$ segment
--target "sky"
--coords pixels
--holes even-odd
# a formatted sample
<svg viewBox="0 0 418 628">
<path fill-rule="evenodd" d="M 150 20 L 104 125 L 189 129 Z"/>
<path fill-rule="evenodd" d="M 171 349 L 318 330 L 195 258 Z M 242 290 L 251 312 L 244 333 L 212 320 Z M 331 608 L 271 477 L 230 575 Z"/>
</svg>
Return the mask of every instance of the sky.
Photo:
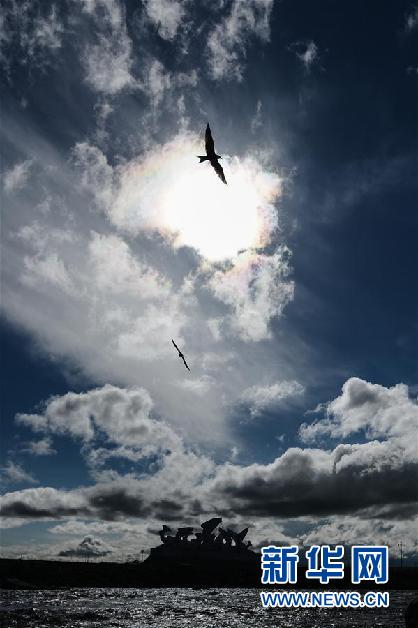
<svg viewBox="0 0 418 628">
<path fill-rule="evenodd" d="M 418 560 L 417 190 L 418 4 L 406 1 L 215 0 L 66 0 L 60 3 L 6 0 L 1 13 L 2 120 L 1 131 L 2 278 L 1 282 L 2 416 L 1 475 L 3 556 L 127 560 L 158 544 L 161 525 L 199 527 L 201 522 L 217 515 L 232 529 L 250 528 L 248 536 L 256 548 L 265 544 L 388 543 L 395 558 L 401 541 L 408 560 Z M 224 186 L 208 163 L 198 164 L 208 120 L 228 183 Z M 177 342 L 192 370 L 186 371 L 170 340 Z"/>
</svg>

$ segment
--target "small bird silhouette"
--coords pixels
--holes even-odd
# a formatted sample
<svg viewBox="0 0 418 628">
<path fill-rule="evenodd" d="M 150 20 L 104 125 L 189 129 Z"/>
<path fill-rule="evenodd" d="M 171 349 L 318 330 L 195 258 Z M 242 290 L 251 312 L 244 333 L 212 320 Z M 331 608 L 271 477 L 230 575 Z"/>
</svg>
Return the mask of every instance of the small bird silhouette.
<svg viewBox="0 0 418 628">
<path fill-rule="evenodd" d="M 185 359 L 184 355 L 174 341 L 173 339 L 172 342 L 174 346 L 178 352 L 180 360 L 181 359 L 182 359 L 184 364 L 188 371 L 189 370 L 190 372 L 190 369 Z"/>
<path fill-rule="evenodd" d="M 205 142 L 206 156 L 199 155 L 198 157 L 201 163 L 208 160 L 223 183 L 227 184 L 224 173 L 223 169 L 219 161 L 222 157 L 216 154 L 214 145 L 214 141 L 212 136 L 210 127 L 208 122 L 206 129 L 205 136 Z"/>
</svg>

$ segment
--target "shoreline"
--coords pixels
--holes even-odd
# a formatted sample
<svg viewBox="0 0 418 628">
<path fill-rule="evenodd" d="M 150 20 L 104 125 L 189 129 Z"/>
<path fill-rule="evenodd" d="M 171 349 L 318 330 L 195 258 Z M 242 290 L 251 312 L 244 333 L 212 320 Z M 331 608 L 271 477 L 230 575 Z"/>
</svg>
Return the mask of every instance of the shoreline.
<svg viewBox="0 0 418 628">
<path fill-rule="evenodd" d="M 35 589 L 105 588 L 258 588 L 266 590 L 274 588 L 300 590 L 304 589 L 339 590 L 418 590 L 418 567 L 390 567 L 389 582 L 384 585 L 378 585 L 373 582 L 366 582 L 359 585 L 353 585 L 348 576 L 341 580 L 332 581 L 327 585 L 322 585 L 316 581 L 308 580 L 301 574 L 296 585 L 282 585 L 274 587 L 261 584 L 261 569 L 258 561 L 242 565 L 227 560 L 222 562 L 204 561 L 195 562 L 151 561 L 125 563 L 64 561 L 0 558 L 0 589 L 20 590 Z"/>
</svg>

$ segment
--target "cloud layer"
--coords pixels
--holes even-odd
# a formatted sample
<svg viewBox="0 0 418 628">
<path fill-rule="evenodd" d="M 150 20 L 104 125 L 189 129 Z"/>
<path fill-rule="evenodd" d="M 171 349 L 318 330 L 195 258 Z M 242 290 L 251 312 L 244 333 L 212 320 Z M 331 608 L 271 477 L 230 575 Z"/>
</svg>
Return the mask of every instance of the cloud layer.
<svg viewBox="0 0 418 628">
<path fill-rule="evenodd" d="M 339 542 L 350 537 L 351 522 L 356 521 L 355 529 L 361 530 L 364 521 L 372 521 L 377 537 L 404 528 L 407 533 L 418 515 L 418 458 L 415 444 L 418 431 L 416 403 L 406 398 L 411 420 L 404 420 L 406 387 L 387 388 L 356 379 L 345 382 L 341 395 L 326 405 L 334 412 L 337 407 L 340 423 L 350 423 L 352 410 L 368 418 L 361 427 L 381 423 L 382 412 L 392 412 L 391 424 L 380 428 L 380 438 L 360 443 L 340 443 L 333 449 L 291 447 L 269 464 L 240 465 L 230 462 L 216 463 L 209 457 L 185 444 L 177 434 L 162 422 L 149 417 L 150 406 L 144 403 L 143 393 L 106 387 L 81 395 L 69 395 L 51 400 L 42 415 L 20 415 L 17 420 L 48 434 L 65 433 L 88 444 L 84 451 L 97 484 L 66 491 L 45 487 L 27 489 L 8 493 L 2 499 L 2 515 L 21 523 L 35 519 L 80 518 L 109 522 L 147 521 L 152 529 L 159 521 L 192 522 L 218 513 L 239 525 L 244 521 L 250 521 L 257 542 L 275 519 L 281 522 L 297 518 L 304 521 L 308 540 L 321 538 L 330 542 L 329 534 Z M 122 475 L 105 467 L 112 457 L 135 461 L 148 457 L 143 473 Z M 103 443 L 99 433 L 104 431 L 108 440 Z M 73 532 L 90 529 L 77 525 Z"/>
</svg>

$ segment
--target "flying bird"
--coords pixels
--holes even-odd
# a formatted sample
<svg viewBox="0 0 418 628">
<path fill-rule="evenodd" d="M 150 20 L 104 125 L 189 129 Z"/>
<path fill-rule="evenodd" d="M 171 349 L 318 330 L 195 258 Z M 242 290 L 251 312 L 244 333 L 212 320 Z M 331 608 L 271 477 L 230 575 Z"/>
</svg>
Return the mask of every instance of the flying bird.
<svg viewBox="0 0 418 628">
<path fill-rule="evenodd" d="M 190 369 L 185 359 L 184 355 L 180 350 L 174 341 L 173 339 L 172 342 L 174 346 L 178 352 L 180 360 L 181 359 L 182 359 L 184 364 L 188 371 L 189 370 L 190 372 Z"/>
<path fill-rule="evenodd" d="M 201 163 L 208 160 L 223 183 L 227 184 L 224 173 L 223 169 L 219 161 L 222 157 L 216 154 L 214 145 L 214 141 L 212 136 L 210 127 L 208 122 L 206 129 L 205 136 L 205 142 L 206 156 L 199 155 L 198 157 Z"/>
</svg>

